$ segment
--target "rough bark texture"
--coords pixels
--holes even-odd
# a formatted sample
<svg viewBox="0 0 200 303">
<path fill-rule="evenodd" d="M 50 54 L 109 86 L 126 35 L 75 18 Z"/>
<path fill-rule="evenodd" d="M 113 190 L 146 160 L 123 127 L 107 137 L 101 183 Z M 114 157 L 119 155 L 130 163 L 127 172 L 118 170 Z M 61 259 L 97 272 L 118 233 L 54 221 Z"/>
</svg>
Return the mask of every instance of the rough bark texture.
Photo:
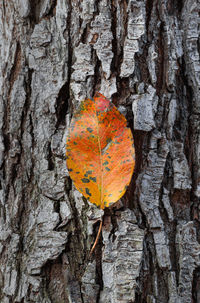
<svg viewBox="0 0 200 303">
<path fill-rule="evenodd" d="M 48 0 L 0 0 L 0 217 L 0 303 L 7 303 L 69 303 L 179 303 L 200 302 L 200 208 L 199 203 L 200 189 L 200 75 L 199 0 Z M 67 173 L 65 158 L 65 140 L 72 114 L 79 102 L 86 97 L 91 97 L 97 90 L 112 100 L 119 110 L 125 114 L 133 130 L 136 150 L 136 167 L 132 182 L 126 195 L 111 209 L 105 211 L 102 237 L 93 257 L 89 261 L 89 252 L 98 228 L 98 219 L 104 214 L 84 199 L 74 187 Z"/>
</svg>

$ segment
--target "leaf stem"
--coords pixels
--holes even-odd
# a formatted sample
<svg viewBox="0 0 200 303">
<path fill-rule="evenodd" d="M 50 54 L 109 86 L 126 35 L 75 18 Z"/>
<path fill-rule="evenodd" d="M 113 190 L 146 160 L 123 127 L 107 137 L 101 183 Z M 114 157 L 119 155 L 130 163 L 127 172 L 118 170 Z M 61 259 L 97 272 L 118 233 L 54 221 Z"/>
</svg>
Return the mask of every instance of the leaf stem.
<svg viewBox="0 0 200 303">
<path fill-rule="evenodd" d="M 100 223 L 98 232 L 94 243 L 90 252 L 90 258 L 98 242 L 102 229 L 103 220 L 101 220 Z"/>
</svg>

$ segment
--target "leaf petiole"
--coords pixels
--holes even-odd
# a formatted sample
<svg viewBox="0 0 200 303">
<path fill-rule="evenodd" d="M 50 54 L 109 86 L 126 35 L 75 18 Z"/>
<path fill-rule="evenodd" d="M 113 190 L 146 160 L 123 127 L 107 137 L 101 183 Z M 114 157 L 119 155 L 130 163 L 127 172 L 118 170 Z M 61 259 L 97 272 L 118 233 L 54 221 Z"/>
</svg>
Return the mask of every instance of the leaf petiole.
<svg viewBox="0 0 200 303">
<path fill-rule="evenodd" d="M 100 223 L 98 232 L 94 243 L 90 252 L 90 258 L 98 242 L 102 229 L 103 220 L 101 220 Z"/>
</svg>

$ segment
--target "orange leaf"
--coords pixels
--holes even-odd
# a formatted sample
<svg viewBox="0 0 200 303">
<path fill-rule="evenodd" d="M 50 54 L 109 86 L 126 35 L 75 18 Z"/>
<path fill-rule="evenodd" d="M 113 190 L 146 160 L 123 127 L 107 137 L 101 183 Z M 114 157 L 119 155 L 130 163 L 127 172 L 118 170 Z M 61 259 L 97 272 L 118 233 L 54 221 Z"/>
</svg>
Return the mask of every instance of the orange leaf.
<svg viewBox="0 0 200 303">
<path fill-rule="evenodd" d="M 125 118 L 117 109 L 114 105 L 101 94 L 97 94 L 93 100 L 87 99 L 82 102 L 78 110 L 74 115 L 71 123 L 70 130 L 67 140 L 67 165 L 70 176 L 76 187 L 83 195 L 88 200 L 103 209 L 111 205 L 122 197 L 125 192 L 127 187 L 130 182 L 135 163 L 134 158 L 134 154 L 133 139 L 131 131 L 127 126 L 127 122 Z"/>
</svg>

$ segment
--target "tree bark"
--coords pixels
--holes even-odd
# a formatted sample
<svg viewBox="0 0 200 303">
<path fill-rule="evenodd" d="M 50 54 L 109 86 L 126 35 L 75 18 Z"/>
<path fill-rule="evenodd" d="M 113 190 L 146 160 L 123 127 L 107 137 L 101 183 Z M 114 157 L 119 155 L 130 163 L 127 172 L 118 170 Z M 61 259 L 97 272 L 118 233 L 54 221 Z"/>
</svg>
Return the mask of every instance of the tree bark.
<svg viewBox="0 0 200 303">
<path fill-rule="evenodd" d="M 109 0 L 9 0 L 0 0 L 0 164 L 0 303 L 97 303 L 179 303 L 200 302 L 200 203 L 200 68 L 199 55 L 200 51 L 199 22 L 200 4 L 198 0 Z M 66 137 L 72 114 L 82 99 L 93 96 L 97 90 L 112 101 L 126 117 L 133 131 L 136 153 L 136 166 L 132 181 L 124 197 L 110 209 L 100 210 L 86 201 L 74 187 L 67 172 L 65 157 Z M 101 238 L 91 259 L 89 254 L 99 226 L 99 219 L 104 216 Z"/>
</svg>

